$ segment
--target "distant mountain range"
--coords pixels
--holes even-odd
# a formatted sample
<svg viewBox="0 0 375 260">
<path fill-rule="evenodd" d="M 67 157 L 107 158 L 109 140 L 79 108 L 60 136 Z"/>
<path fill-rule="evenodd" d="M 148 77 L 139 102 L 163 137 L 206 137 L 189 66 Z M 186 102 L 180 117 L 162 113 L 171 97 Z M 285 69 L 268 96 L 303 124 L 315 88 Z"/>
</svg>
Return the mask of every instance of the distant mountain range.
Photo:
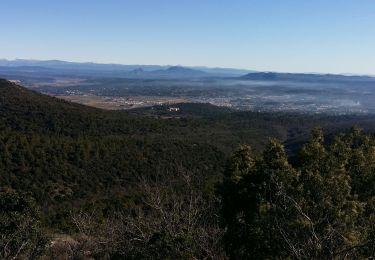
<svg viewBox="0 0 375 260">
<path fill-rule="evenodd" d="M 27 70 L 32 68 L 33 71 L 49 69 L 51 73 L 56 72 L 56 70 L 63 71 L 67 73 L 72 73 L 88 75 L 92 74 L 95 75 L 127 77 L 174 77 L 178 78 L 189 77 L 210 77 L 215 76 L 226 77 L 241 76 L 252 71 L 248 70 L 228 68 L 191 67 L 176 66 L 148 65 L 132 65 L 110 64 L 103 64 L 87 62 L 82 63 L 80 62 L 70 62 L 58 60 L 48 60 L 44 61 L 40 60 L 30 60 L 20 59 L 12 60 L 0 59 L 0 71 L 5 70 L 11 71 L 4 68 L 13 68 L 12 71 L 21 70 Z"/>
<path fill-rule="evenodd" d="M 222 77 L 235 78 L 244 80 L 265 81 L 290 81 L 313 82 L 338 81 L 343 80 L 347 81 L 351 79 L 362 80 L 374 79 L 374 77 L 369 76 L 342 74 L 295 73 L 259 72 L 248 70 L 229 68 L 191 67 L 182 66 L 152 65 L 132 65 L 110 64 L 103 64 L 87 62 L 72 62 L 57 60 L 30 60 L 20 59 L 12 60 L 0 59 L 0 76 L 6 77 L 13 76 L 29 76 L 37 77 L 60 76 L 105 77 L 131 78 L 138 79 L 186 79 L 207 78 Z"/>
</svg>

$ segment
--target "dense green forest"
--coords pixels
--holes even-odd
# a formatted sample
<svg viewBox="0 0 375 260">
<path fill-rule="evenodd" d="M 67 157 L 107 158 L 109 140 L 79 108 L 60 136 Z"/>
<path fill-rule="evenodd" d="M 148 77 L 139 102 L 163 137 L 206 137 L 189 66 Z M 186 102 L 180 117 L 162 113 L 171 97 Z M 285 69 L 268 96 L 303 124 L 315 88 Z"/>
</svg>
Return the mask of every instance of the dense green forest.
<svg viewBox="0 0 375 260">
<path fill-rule="evenodd" d="M 71 103 L 31 91 L 5 80 L 0 80 L 0 202 L 2 210 L 0 217 L 0 258 L 22 257 L 52 259 L 62 255 L 75 259 L 86 259 L 90 256 L 99 259 L 213 259 L 276 258 L 325 258 L 370 256 L 374 254 L 373 202 L 374 198 L 373 156 L 374 142 L 371 137 L 355 129 L 345 135 L 335 135 L 356 124 L 369 133 L 375 132 L 374 116 L 338 116 L 277 113 L 238 112 L 205 104 L 178 104 L 180 110 L 178 114 L 168 112 L 163 106 L 131 111 L 106 111 Z M 310 131 L 318 126 L 322 127 L 326 136 L 325 143 L 321 132 L 316 132 L 307 144 Z M 227 160 L 231 153 L 244 143 L 250 145 L 255 155 L 245 146 Z M 293 208 L 287 209 L 287 199 L 295 201 Z M 276 138 L 283 143 L 267 141 L 269 137 Z M 283 229 L 276 225 L 275 219 L 282 221 Z M 309 217 L 309 223 L 301 215 L 301 211 Z M 61 239 L 61 235 L 68 236 L 71 242 Z M 309 236 L 312 227 L 317 238 Z M 280 234 L 272 240 L 269 234 Z"/>
</svg>

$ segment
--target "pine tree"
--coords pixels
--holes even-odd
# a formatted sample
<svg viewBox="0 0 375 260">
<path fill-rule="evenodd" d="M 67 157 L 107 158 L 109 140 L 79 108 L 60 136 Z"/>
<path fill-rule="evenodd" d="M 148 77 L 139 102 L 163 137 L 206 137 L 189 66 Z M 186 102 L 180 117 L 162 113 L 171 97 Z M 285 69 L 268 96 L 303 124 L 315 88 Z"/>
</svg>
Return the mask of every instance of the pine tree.
<svg viewBox="0 0 375 260">
<path fill-rule="evenodd" d="M 248 147 L 243 147 L 230 158 L 223 182 L 219 190 L 222 205 L 221 209 L 222 223 L 226 230 L 224 241 L 228 255 L 234 259 L 255 258 L 259 259 L 280 258 L 316 259 L 359 258 L 374 256 L 374 228 L 375 212 L 374 188 L 375 141 L 354 127 L 347 133 L 336 136 L 330 144 L 325 143 L 322 129 L 314 129 L 310 139 L 300 151 L 298 162 L 294 167 L 289 163 L 283 146 L 277 140 L 271 139 L 260 157 L 256 158 L 252 156 Z"/>
</svg>

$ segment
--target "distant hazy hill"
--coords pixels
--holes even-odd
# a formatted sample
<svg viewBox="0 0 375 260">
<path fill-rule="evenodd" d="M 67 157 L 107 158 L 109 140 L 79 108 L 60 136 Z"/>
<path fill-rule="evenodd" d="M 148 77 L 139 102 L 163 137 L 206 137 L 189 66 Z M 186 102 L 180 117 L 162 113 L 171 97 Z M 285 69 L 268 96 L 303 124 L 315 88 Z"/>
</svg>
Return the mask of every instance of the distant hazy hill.
<svg viewBox="0 0 375 260">
<path fill-rule="evenodd" d="M 331 81 L 348 81 L 352 80 L 359 81 L 357 80 L 371 81 L 375 81 L 375 77 L 363 76 L 350 76 L 331 74 L 315 74 L 293 73 L 287 73 L 265 72 L 258 72 L 254 73 L 249 73 L 245 75 L 240 77 L 242 79 L 249 80 L 272 81 L 294 81 L 309 82 L 314 81 L 312 82 Z"/>
<path fill-rule="evenodd" d="M 179 66 L 173 66 L 166 69 L 157 70 L 153 71 L 144 71 L 143 69 L 139 68 L 135 70 L 128 74 L 130 76 L 134 76 L 140 78 L 194 78 L 209 77 L 214 75 L 202 71 L 185 67 Z"/>
</svg>

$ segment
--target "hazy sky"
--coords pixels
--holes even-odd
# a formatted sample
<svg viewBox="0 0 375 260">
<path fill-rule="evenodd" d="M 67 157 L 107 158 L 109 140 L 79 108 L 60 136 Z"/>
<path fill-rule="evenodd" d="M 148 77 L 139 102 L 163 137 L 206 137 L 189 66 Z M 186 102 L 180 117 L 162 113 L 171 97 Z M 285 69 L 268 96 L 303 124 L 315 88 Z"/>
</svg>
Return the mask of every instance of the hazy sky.
<svg viewBox="0 0 375 260">
<path fill-rule="evenodd" d="M 0 0 L 0 58 L 55 59 L 74 61 L 90 61 L 106 63 L 139 64 L 204 65 L 208 66 L 231 67 L 273 71 L 350 73 L 375 74 L 375 0 L 173 0 L 9 0 Z"/>
</svg>

